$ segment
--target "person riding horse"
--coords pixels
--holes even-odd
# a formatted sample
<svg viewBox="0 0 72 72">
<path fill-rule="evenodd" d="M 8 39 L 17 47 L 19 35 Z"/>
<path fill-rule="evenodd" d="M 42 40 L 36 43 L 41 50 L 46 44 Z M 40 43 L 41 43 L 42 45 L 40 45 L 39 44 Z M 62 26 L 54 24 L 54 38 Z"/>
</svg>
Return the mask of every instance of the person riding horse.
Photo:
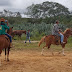
<svg viewBox="0 0 72 72">
<path fill-rule="evenodd" d="M 1 21 L 0 30 L 0 35 L 7 35 L 5 36 L 9 37 L 10 41 L 10 47 L 12 47 L 12 38 L 9 34 L 5 32 L 7 28 L 8 29 L 9 29 L 9 25 L 8 27 L 6 23 L 5 24 L 5 20 L 6 19 L 2 18 L 0 20 Z"/>
<path fill-rule="evenodd" d="M 61 45 L 62 44 L 66 43 L 64 41 L 63 43 L 64 37 L 64 36 L 61 32 L 61 28 L 60 30 L 58 23 L 59 25 L 59 21 L 57 19 L 56 22 L 53 27 L 52 34 L 53 35 L 60 36 Z"/>
</svg>

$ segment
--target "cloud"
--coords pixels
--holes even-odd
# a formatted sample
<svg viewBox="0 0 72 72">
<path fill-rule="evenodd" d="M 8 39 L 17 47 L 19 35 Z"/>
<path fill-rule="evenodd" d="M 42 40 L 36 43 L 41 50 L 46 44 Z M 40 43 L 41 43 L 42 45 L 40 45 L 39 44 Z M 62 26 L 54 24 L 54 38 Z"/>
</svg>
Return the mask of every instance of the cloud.
<svg viewBox="0 0 72 72">
<path fill-rule="evenodd" d="M 10 6 L 10 1 L 6 0 L 0 0 L 0 6 Z"/>
<path fill-rule="evenodd" d="M 19 9 L 23 10 L 29 6 L 34 3 L 35 4 L 37 4 L 47 1 L 57 2 L 65 6 L 71 10 L 72 10 L 72 0 L 0 0 L 0 10 L 5 9 L 14 10 L 12 11 L 21 10 Z"/>
</svg>

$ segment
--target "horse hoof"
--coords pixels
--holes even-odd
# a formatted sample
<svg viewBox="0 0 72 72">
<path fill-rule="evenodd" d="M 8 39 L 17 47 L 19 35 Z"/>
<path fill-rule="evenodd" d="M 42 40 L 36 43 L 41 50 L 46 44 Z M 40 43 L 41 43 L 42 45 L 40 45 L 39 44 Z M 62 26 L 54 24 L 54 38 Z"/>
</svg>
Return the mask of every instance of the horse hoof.
<svg viewBox="0 0 72 72">
<path fill-rule="evenodd" d="M 54 53 L 51 54 L 54 56 Z"/>
<path fill-rule="evenodd" d="M 3 60 L 6 61 L 6 60 L 7 59 Z"/>
<path fill-rule="evenodd" d="M 40 54 L 43 56 L 44 56 L 44 54 Z"/>
<path fill-rule="evenodd" d="M 64 53 L 63 56 L 66 56 Z"/>
<path fill-rule="evenodd" d="M 61 54 L 61 52 L 57 53 L 60 54 Z"/>
<path fill-rule="evenodd" d="M 45 54 L 41 53 L 42 56 L 45 56 L 43 55 Z"/>
<path fill-rule="evenodd" d="M 9 59 L 6 60 L 9 61 Z"/>
</svg>

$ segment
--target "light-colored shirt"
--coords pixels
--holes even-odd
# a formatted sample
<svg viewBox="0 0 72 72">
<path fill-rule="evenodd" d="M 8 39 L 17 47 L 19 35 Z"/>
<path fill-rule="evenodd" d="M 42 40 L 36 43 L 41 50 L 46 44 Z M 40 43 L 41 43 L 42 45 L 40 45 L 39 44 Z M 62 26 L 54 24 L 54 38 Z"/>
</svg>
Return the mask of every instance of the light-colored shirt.
<svg viewBox="0 0 72 72">
<path fill-rule="evenodd" d="M 58 24 L 54 24 L 52 31 L 52 35 L 58 35 L 60 33 L 58 33 L 60 29 Z"/>
</svg>

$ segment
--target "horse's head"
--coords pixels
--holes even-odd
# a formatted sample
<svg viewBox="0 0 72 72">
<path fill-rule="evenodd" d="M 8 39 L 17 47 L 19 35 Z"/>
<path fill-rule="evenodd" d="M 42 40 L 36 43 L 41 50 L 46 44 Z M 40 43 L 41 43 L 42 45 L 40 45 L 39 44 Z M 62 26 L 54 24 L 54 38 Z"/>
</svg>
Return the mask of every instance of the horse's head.
<svg viewBox="0 0 72 72">
<path fill-rule="evenodd" d="M 11 35 L 13 27 L 12 27 L 10 28 L 9 29 L 8 31 L 7 29 L 7 33 Z"/>
<path fill-rule="evenodd" d="M 22 30 L 22 32 L 26 34 L 26 30 Z"/>
<path fill-rule="evenodd" d="M 25 33 L 26 35 L 26 30 Z"/>
<path fill-rule="evenodd" d="M 67 28 L 64 32 L 63 34 L 68 36 L 72 35 L 72 28 Z"/>
</svg>

